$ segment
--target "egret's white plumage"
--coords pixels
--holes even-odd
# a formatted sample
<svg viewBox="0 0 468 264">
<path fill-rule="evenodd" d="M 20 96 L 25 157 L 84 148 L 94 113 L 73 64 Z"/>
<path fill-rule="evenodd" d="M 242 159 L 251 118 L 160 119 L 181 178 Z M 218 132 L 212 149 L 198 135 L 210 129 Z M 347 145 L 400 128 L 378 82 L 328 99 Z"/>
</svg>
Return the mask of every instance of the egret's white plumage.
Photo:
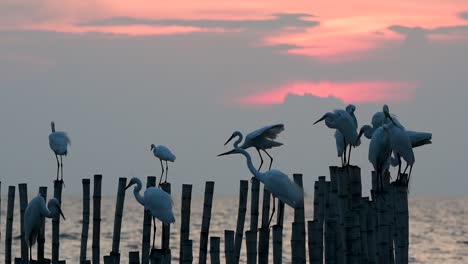
<svg viewBox="0 0 468 264">
<path fill-rule="evenodd" d="M 240 148 L 245 149 L 252 147 L 256 149 L 260 157 L 261 162 L 258 170 L 262 167 L 263 162 L 263 158 L 260 151 L 261 150 L 267 154 L 270 158 L 270 162 L 269 169 L 271 169 L 273 158 L 266 150 L 283 145 L 282 143 L 273 140 L 284 130 L 284 124 L 276 124 L 263 127 L 252 132 L 246 135 L 245 139 Z M 242 133 L 236 130 L 226 142 L 225 145 L 230 142 L 233 138 L 240 136 L 242 142 Z"/>
<path fill-rule="evenodd" d="M 345 139 L 342 133 L 337 129 L 335 132 L 335 139 L 337 151 L 337 156 L 341 158 L 343 167 L 346 163 L 346 156 L 345 158 L 346 150 L 346 146 Z M 356 129 L 357 129 L 358 123 L 357 124 L 357 119 L 354 113 L 356 109 L 355 105 L 349 104 L 345 109 L 348 113 L 350 116 Z"/>
<path fill-rule="evenodd" d="M 391 142 L 391 138 L 389 129 L 388 125 L 384 125 L 375 130 L 373 134 L 369 145 L 369 149 L 368 158 L 371 163 L 372 164 L 377 175 L 378 185 L 381 189 L 383 186 L 383 175 L 386 170 L 388 170 L 391 155 L 392 151 Z"/>
<path fill-rule="evenodd" d="M 161 184 L 164 171 L 166 171 L 166 177 L 165 182 L 167 182 L 168 165 L 168 161 L 173 162 L 176 160 L 176 156 L 170 151 L 170 149 L 165 146 L 161 145 L 158 145 L 157 147 L 153 144 L 151 144 L 151 150 L 152 150 L 155 157 L 159 158 L 161 164 L 161 168 L 162 170 L 159 184 Z M 166 163 L 166 170 L 164 170 L 163 163 L 164 160 Z"/>
<path fill-rule="evenodd" d="M 156 229 L 155 222 L 155 218 L 166 224 L 174 223 L 175 219 L 173 211 L 173 202 L 171 196 L 160 188 L 150 187 L 146 189 L 143 196 L 141 196 L 140 192 L 142 188 L 142 183 L 140 179 L 136 177 L 133 177 L 128 184 L 126 188 L 127 189 L 136 184 L 133 191 L 135 198 L 140 204 L 144 206 L 144 209 L 150 212 L 153 218 L 153 232 L 153 249 L 154 247 L 155 233 Z"/>
<path fill-rule="evenodd" d="M 55 123 L 51 121 L 51 132 L 49 135 L 49 145 L 55 155 L 57 163 L 57 178 L 55 179 L 59 180 L 59 168 L 61 168 L 61 179 L 63 182 L 63 163 L 62 156 L 66 156 L 68 153 L 68 147 L 71 143 L 71 141 L 66 132 L 60 131 L 56 131 L 55 128 Z M 59 160 L 58 156 L 59 158 L 60 156 L 60 162 Z"/>
<path fill-rule="evenodd" d="M 253 175 L 255 177 L 264 184 L 266 189 L 275 197 L 284 203 L 292 207 L 292 208 L 296 208 L 303 200 L 303 192 L 301 188 L 295 183 L 285 174 L 278 170 L 273 169 L 262 173 L 254 167 L 250 154 L 244 149 L 238 145 L 242 140 L 242 133 L 238 136 L 238 140 L 234 141 L 234 149 L 230 151 L 217 155 L 220 156 L 232 154 L 239 153 L 245 156 L 246 158 L 248 168 Z M 275 201 L 273 201 L 273 210 L 269 221 L 270 223 L 275 211 Z"/>
<path fill-rule="evenodd" d="M 55 198 L 50 199 L 46 206 L 44 198 L 39 194 L 31 200 L 27 206 L 25 210 L 24 217 L 24 236 L 23 238 L 29 247 L 30 251 L 30 261 L 32 258 L 32 247 L 36 242 L 40 231 L 42 219 L 46 217 L 49 218 L 53 218 L 62 215 L 63 219 L 65 219 L 61 210 L 59 201 Z"/>
</svg>

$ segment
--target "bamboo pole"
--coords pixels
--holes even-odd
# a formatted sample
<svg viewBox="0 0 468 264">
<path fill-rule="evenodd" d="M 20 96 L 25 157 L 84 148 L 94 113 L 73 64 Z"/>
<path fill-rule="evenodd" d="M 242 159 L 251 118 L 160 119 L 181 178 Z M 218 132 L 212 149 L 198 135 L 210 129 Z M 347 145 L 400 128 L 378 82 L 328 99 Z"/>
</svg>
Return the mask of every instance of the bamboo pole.
<svg viewBox="0 0 468 264">
<path fill-rule="evenodd" d="M 183 184 L 182 187 L 182 191 L 181 218 L 180 235 L 179 248 L 179 259 L 181 259 L 182 261 L 183 255 L 183 249 L 184 251 L 183 245 L 184 241 L 189 239 L 190 227 L 191 202 L 192 194 L 192 185 L 187 184 Z"/>
<path fill-rule="evenodd" d="M 164 224 L 163 222 L 162 227 L 162 231 L 161 248 L 163 252 L 164 256 L 164 263 L 171 263 L 171 259 L 170 240 L 170 224 Z M 171 184 L 167 182 L 160 184 L 160 188 L 164 191 L 170 195 L 171 193 Z"/>
<path fill-rule="evenodd" d="M 315 264 L 322 263 L 323 253 L 322 254 L 323 247 L 324 246 L 320 244 L 322 240 L 319 238 L 323 236 L 321 232 L 320 223 L 317 219 L 312 221 L 308 221 L 308 235 L 309 263 L 311 264 Z"/>
<path fill-rule="evenodd" d="M 236 263 L 240 262 L 239 261 L 242 244 L 243 239 L 244 227 L 245 217 L 247 209 L 248 186 L 248 181 L 244 180 L 241 180 L 240 183 L 239 196 L 239 200 L 238 215 L 236 228 L 235 241 L 234 240 L 235 245 L 235 249 L 234 254 Z"/>
<path fill-rule="evenodd" d="M 183 254 L 182 263 L 185 264 L 191 264 L 193 261 L 192 248 L 193 250 L 193 241 L 191 240 L 185 240 L 183 243 Z"/>
<path fill-rule="evenodd" d="M 397 264 L 408 263 L 409 231 L 409 224 L 408 193 L 407 186 L 399 184 L 395 186 L 395 202 L 396 208 L 395 212 L 396 222 L 396 232 L 398 235 L 395 242 L 395 263 Z M 401 175 L 403 182 L 407 182 L 407 175 Z"/>
<path fill-rule="evenodd" d="M 93 202 L 93 228 L 92 251 L 92 264 L 100 264 L 100 235 L 101 213 L 101 191 L 102 175 L 94 175 L 94 179 Z"/>
<path fill-rule="evenodd" d="M 382 264 L 389 264 L 389 249 L 388 251 L 389 245 L 388 241 L 389 235 L 389 229 L 388 222 L 386 218 L 386 214 L 385 193 L 388 191 L 384 183 L 384 189 L 380 192 L 374 192 L 375 198 L 377 218 L 377 235 L 376 239 L 377 245 L 377 263 Z M 375 172 L 372 172 L 374 179 L 376 176 Z"/>
<path fill-rule="evenodd" d="M 302 199 L 298 206 L 294 209 L 294 222 L 297 223 L 297 233 L 298 231 L 297 238 L 297 247 L 296 251 L 301 262 L 305 264 L 306 260 L 306 248 L 305 244 L 306 240 L 305 238 L 306 234 L 305 224 L 304 199 Z M 293 174 L 293 178 L 295 183 L 303 190 L 303 174 Z"/>
<path fill-rule="evenodd" d="M 259 182 L 257 178 L 253 177 L 252 176 L 251 183 L 251 207 L 250 212 L 251 210 L 250 225 L 250 230 L 256 232 L 258 228 L 259 205 L 259 190 L 260 190 L 259 186 Z"/>
<path fill-rule="evenodd" d="M 347 248 L 345 242 L 346 242 L 345 223 L 345 217 L 348 205 L 348 199 L 347 178 L 345 174 L 345 168 L 337 167 L 330 167 L 330 175 L 332 180 L 332 184 L 336 185 L 336 213 L 337 211 L 336 225 L 337 229 L 336 230 L 336 243 L 337 263 L 339 264 L 346 263 Z"/>
<path fill-rule="evenodd" d="M 12 258 L 11 246 L 12 244 L 12 232 L 14 213 L 15 191 L 15 186 L 9 186 L 8 190 L 7 207 L 6 232 L 5 230 L 5 264 L 11 264 Z"/>
<path fill-rule="evenodd" d="M 257 255 L 256 252 L 257 251 L 256 244 L 256 231 L 249 230 L 245 232 L 246 240 L 247 261 L 247 264 L 255 264 Z"/>
<path fill-rule="evenodd" d="M 369 197 L 363 197 L 361 203 L 359 210 L 360 235 L 361 247 L 361 263 L 369 263 L 369 259 L 368 238 L 368 226 L 367 217 L 368 213 Z"/>
<path fill-rule="evenodd" d="M 377 241 L 376 237 L 377 233 L 377 216 L 375 206 L 375 201 L 370 202 L 369 200 L 368 204 L 367 215 L 367 232 L 368 254 L 369 264 L 377 264 L 377 250 L 376 252 Z"/>
<path fill-rule="evenodd" d="M 81 240 L 80 255 L 80 263 L 83 263 L 87 258 L 87 244 L 89 228 L 90 208 L 90 179 L 82 179 L 83 197 L 83 204 L 82 209 L 83 207 L 82 226 Z"/>
<path fill-rule="evenodd" d="M 270 193 L 265 187 L 263 190 L 262 219 L 262 223 L 259 232 L 258 255 L 258 264 L 266 264 L 270 262 L 268 260 L 269 256 L 269 229 L 268 225 L 270 214 Z"/>
<path fill-rule="evenodd" d="M 277 225 L 273 226 L 273 263 L 276 264 L 281 264 L 283 256 L 282 257 L 283 240 L 282 242 L 283 233 L 283 229 L 280 225 Z"/>
<path fill-rule="evenodd" d="M 116 201 L 116 205 L 114 219 L 113 239 L 112 242 L 112 251 L 110 252 L 110 256 L 114 264 L 115 263 L 120 263 L 120 253 L 119 249 L 120 241 L 121 227 L 123 214 L 123 210 L 125 198 L 125 190 L 127 179 L 122 177 L 119 179 L 117 195 Z"/>
<path fill-rule="evenodd" d="M 52 263 L 56 263 L 59 262 L 59 258 L 60 240 L 59 235 L 60 237 L 60 216 L 58 215 L 52 219 Z M 59 181 L 55 180 L 54 183 L 54 197 L 58 200 L 61 205 L 62 203 L 62 195 L 63 181 Z"/>
<path fill-rule="evenodd" d="M 324 247 L 324 255 L 325 263 L 330 263 L 335 264 L 336 262 L 336 227 L 336 191 L 334 194 L 332 187 L 332 182 L 326 181 L 324 189 L 325 195 L 324 200 L 325 198 L 325 209 L 324 216 L 325 214 L 324 232 L 323 230 L 325 240 Z"/>
<path fill-rule="evenodd" d="M 28 204 L 27 189 L 27 185 L 26 183 L 22 183 L 18 185 L 19 192 L 20 206 L 20 218 L 21 245 L 21 260 L 23 261 L 27 261 L 28 259 L 28 252 L 29 250 L 26 241 L 25 237 L 24 222 L 24 215 L 26 208 Z"/>
<path fill-rule="evenodd" d="M 225 243 L 224 241 L 225 247 L 225 254 L 226 264 L 234 264 L 234 240 L 235 232 L 231 230 L 225 230 L 224 235 Z"/>
<path fill-rule="evenodd" d="M 210 258 L 211 264 L 220 264 L 220 237 L 210 237 Z"/>
<path fill-rule="evenodd" d="M 148 264 L 149 262 L 150 249 L 151 233 L 152 218 L 150 212 L 146 210 L 144 210 L 143 228 L 142 235 L 142 253 L 141 257 L 142 259 L 141 263 L 144 264 Z M 153 187 L 156 185 L 156 177 L 152 176 L 148 176 L 147 181 L 146 188 Z"/>
<path fill-rule="evenodd" d="M 303 235 L 301 234 L 302 228 L 301 223 L 293 222 L 292 224 L 291 245 L 291 256 L 292 260 L 291 263 L 305 263 L 305 253 L 302 249 L 302 241 L 303 241 L 301 237 Z"/>
<path fill-rule="evenodd" d="M 208 181 L 205 186 L 204 205 L 203 212 L 203 216 L 201 228 L 199 252 L 199 264 L 206 264 L 208 241 L 209 233 L 209 229 L 211 217 L 212 203 L 214 188 L 214 181 Z"/>
<path fill-rule="evenodd" d="M 132 251 L 130 252 L 129 253 L 129 264 L 140 264 L 140 260 L 139 253 L 138 251 Z"/>
<path fill-rule="evenodd" d="M 316 239 L 316 245 L 321 249 L 315 249 L 321 252 L 321 256 L 318 263 L 323 264 L 323 250 L 324 252 L 323 246 L 324 242 L 323 239 L 325 216 L 326 199 L 325 197 L 326 185 L 325 176 L 319 176 L 319 180 L 314 182 L 314 212 L 313 210 L 314 216 L 314 220 L 318 222 L 313 225 L 321 235 L 313 238 Z M 309 256 L 311 253 L 309 251 Z"/>
<path fill-rule="evenodd" d="M 40 227 L 41 225 L 40 231 L 38 235 L 37 242 L 37 260 L 39 261 L 43 261 L 44 257 L 44 253 L 45 235 L 45 218 L 41 218 L 41 220 Z M 47 187 L 43 186 L 39 187 L 39 193 L 46 203 L 47 201 Z"/>
</svg>

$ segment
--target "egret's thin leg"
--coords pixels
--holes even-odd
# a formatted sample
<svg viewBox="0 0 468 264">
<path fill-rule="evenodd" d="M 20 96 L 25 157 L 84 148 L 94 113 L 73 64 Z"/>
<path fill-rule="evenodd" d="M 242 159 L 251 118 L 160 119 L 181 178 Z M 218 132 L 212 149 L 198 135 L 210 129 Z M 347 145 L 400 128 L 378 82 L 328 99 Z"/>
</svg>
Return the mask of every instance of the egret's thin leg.
<svg viewBox="0 0 468 264">
<path fill-rule="evenodd" d="M 58 182 L 59 178 L 59 171 L 60 165 L 59 161 L 58 156 L 56 153 L 55 155 L 57 163 L 57 177 L 56 179 Z"/>
<path fill-rule="evenodd" d="M 275 212 L 275 207 L 276 203 L 275 202 L 275 198 L 272 194 L 273 202 L 273 207 L 271 215 L 268 223 L 268 227 L 270 227 L 270 224 L 272 220 L 273 216 Z"/>
<path fill-rule="evenodd" d="M 339 157 L 341 158 L 342 166 L 343 167 L 344 167 L 344 163 L 343 154 Z"/>
<path fill-rule="evenodd" d="M 153 238 L 152 249 L 155 249 L 155 241 L 156 229 L 156 225 L 155 218 L 153 215 Z"/>
<path fill-rule="evenodd" d="M 398 154 L 397 153 L 398 165 L 399 165 L 398 172 L 397 180 L 400 180 L 401 176 L 400 178 L 401 174 L 401 156 Z"/>
<path fill-rule="evenodd" d="M 405 174 L 409 166 L 408 162 L 403 172 L 403 174 Z"/>
<path fill-rule="evenodd" d="M 159 185 L 161 185 L 163 176 L 164 174 L 164 169 L 162 160 L 160 159 L 161 168 L 162 170 L 160 178 Z"/>
<path fill-rule="evenodd" d="M 269 171 L 270 169 L 271 171 L 271 168 L 273 160 L 272 156 L 265 150 L 263 150 L 268 156 L 270 159 Z"/>
<path fill-rule="evenodd" d="M 410 168 L 407 180 L 407 184 L 406 182 L 407 186 L 409 185 L 409 181 L 411 176 L 413 165 L 411 165 Z"/>
<path fill-rule="evenodd" d="M 344 167 L 347 163 L 347 157 L 346 159 L 347 147 L 346 141 L 347 140 L 343 139 L 344 145 L 344 149 L 343 153 L 344 159 Z"/>
<path fill-rule="evenodd" d="M 353 146 L 349 145 L 349 149 L 348 160 L 348 166 L 350 163 L 350 158 L 352 147 Z"/>
<path fill-rule="evenodd" d="M 63 162 L 62 155 L 60 155 L 60 160 L 61 174 L 61 179 L 63 183 Z"/>
<path fill-rule="evenodd" d="M 167 183 L 167 179 L 168 169 L 168 163 L 166 159 L 166 174 L 165 183 Z"/>
<path fill-rule="evenodd" d="M 260 157 L 260 162 L 261 160 L 260 165 L 258 169 L 259 172 L 263 164 L 263 159 L 260 151 L 257 147 L 256 149 Z"/>
<path fill-rule="evenodd" d="M 30 241 L 29 246 L 29 258 L 31 264 L 32 262 L 32 244 Z"/>
</svg>

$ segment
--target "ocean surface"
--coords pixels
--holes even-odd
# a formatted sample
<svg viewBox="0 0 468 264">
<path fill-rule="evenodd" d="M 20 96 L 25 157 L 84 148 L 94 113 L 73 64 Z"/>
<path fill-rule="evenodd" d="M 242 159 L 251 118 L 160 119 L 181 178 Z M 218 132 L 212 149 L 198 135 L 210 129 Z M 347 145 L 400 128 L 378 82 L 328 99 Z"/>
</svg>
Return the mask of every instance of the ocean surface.
<svg viewBox="0 0 468 264">
<path fill-rule="evenodd" d="M 410 202 L 410 263 L 433 263 L 456 264 L 468 263 L 468 199 L 412 198 Z M 80 248 L 82 209 L 82 202 L 80 198 L 64 197 L 62 207 L 67 220 L 61 224 L 60 254 L 61 259 L 66 259 L 68 263 L 78 263 Z M 141 250 L 143 209 L 129 192 L 125 200 L 120 249 L 122 263 L 128 263 L 128 252 Z M 224 250 L 223 236 L 226 229 L 235 230 L 237 218 L 237 198 L 219 198 L 215 194 L 210 227 L 210 236 L 221 236 L 221 257 L 224 258 Z M 101 242 L 101 256 L 109 253 L 111 249 L 114 213 L 115 209 L 115 197 L 103 197 L 102 204 Z M 198 262 L 198 252 L 199 236 L 201 225 L 203 202 L 202 198 L 193 198 L 192 205 L 190 237 L 193 241 L 193 251 L 194 263 Z M 290 230 L 293 214 L 291 208 L 285 208 L 285 214 L 283 248 L 284 263 L 290 263 L 290 241 L 291 235 Z M 174 205 L 177 215 L 175 224 L 171 226 L 171 248 L 174 261 L 178 261 L 178 241 L 180 226 L 180 198 L 177 198 Z M 16 258 L 20 256 L 20 244 L 19 205 L 17 200 L 15 204 L 13 254 Z M 0 262 L 4 263 L 4 241 L 6 214 L 6 197 L 2 197 L 1 222 Z M 47 258 L 51 257 L 51 221 L 49 218 L 46 223 L 46 242 L 45 249 Z M 310 197 L 305 204 L 307 221 L 312 218 L 312 201 Z M 91 214 L 88 244 L 88 260 L 91 257 L 92 216 Z M 158 222 L 157 231 L 157 246 L 160 246 L 161 227 Z M 245 263 L 245 239 L 242 248 L 242 263 Z M 248 211 L 244 231 L 249 228 L 249 209 Z M 36 249 L 33 247 L 33 255 L 36 256 Z"/>
</svg>

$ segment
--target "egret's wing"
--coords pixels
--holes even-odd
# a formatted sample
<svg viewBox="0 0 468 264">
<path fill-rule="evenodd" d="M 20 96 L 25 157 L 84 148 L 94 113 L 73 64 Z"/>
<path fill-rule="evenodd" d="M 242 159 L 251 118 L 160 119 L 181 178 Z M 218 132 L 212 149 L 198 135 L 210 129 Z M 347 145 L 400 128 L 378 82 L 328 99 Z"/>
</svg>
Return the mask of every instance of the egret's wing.
<svg viewBox="0 0 468 264">
<path fill-rule="evenodd" d="M 431 141 L 432 137 L 432 133 L 423 132 L 411 131 L 407 130 L 406 133 L 410 139 L 411 143 L 411 144 L 413 148 L 432 143 Z"/>
<path fill-rule="evenodd" d="M 269 171 L 275 174 L 271 176 L 269 190 L 279 199 L 283 202 L 294 208 L 298 205 L 299 202 L 303 200 L 303 192 L 301 187 L 291 180 L 288 176 L 281 172 L 276 170 Z"/>
<path fill-rule="evenodd" d="M 338 157 L 342 157 L 344 152 L 345 143 L 344 141 L 344 137 L 340 131 L 338 130 L 336 130 L 334 135 L 335 137 L 336 144 L 337 154 Z"/>
<path fill-rule="evenodd" d="M 276 139 L 277 135 L 283 131 L 284 131 L 284 125 L 282 124 L 275 124 L 277 125 L 266 126 L 252 132 L 247 135 L 246 139 L 247 141 L 247 138 L 252 140 L 256 138 L 261 137 L 269 139 Z"/>
<path fill-rule="evenodd" d="M 173 202 L 171 196 L 161 189 L 154 187 L 152 188 L 148 188 L 145 192 L 145 210 L 156 211 L 172 210 Z"/>
<path fill-rule="evenodd" d="M 161 145 L 160 144 L 157 148 L 156 146 L 155 155 L 158 157 L 164 160 L 166 160 L 174 162 L 176 158 L 176 157 L 171 151 L 168 147 Z"/>
</svg>

